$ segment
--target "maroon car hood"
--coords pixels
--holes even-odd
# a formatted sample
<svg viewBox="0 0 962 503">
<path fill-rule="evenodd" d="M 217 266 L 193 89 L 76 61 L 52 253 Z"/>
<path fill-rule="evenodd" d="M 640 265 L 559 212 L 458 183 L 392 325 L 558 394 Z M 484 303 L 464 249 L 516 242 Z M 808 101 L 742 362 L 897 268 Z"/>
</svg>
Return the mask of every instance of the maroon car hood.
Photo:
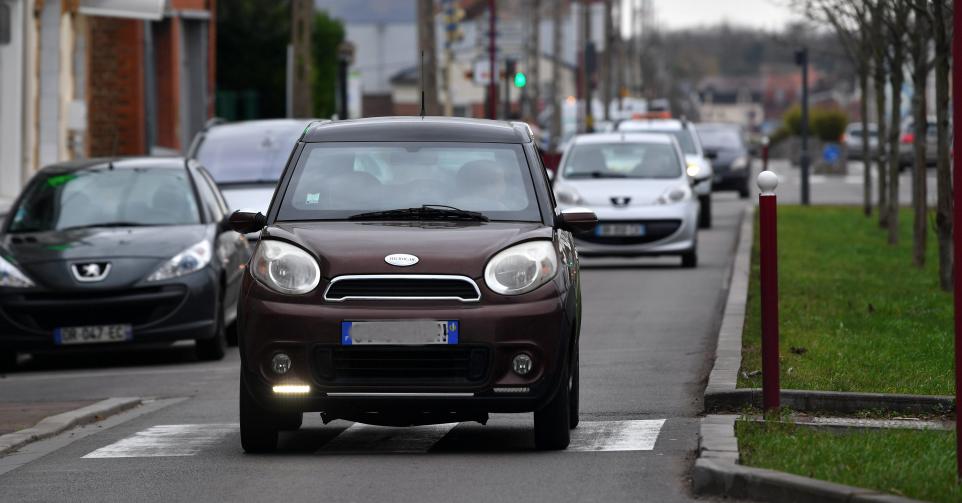
<svg viewBox="0 0 962 503">
<path fill-rule="evenodd" d="M 320 259 L 321 274 L 326 278 L 354 274 L 454 274 L 480 278 L 487 261 L 496 253 L 514 243 L 536 238 L 551 239 L 553 230 L 540 223 L 510 222 L 285 222 L 268 228 L 267 233 L 271 236 L 296 242 L 314 252 Z M 385 262 L 385 256 L 399 253 L 415 255 L 420 259 L 415 265 L 404 267 L 393 266 Z"/>
</svg>

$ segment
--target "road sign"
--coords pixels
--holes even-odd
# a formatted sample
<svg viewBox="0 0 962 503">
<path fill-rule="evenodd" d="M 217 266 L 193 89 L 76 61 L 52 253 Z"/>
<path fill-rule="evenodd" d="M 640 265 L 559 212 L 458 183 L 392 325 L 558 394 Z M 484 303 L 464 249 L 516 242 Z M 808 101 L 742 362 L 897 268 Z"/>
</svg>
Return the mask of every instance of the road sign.
<svg viewBox="0 0 962 503">
<path fill-rule="evenodd" d="M 490 63 L 486 60 L 479 60 L 474 63 L 473 72 L 473 79 L 475 84 L 480 85 L 488 85 L 491 81 Z"/>
</svg>

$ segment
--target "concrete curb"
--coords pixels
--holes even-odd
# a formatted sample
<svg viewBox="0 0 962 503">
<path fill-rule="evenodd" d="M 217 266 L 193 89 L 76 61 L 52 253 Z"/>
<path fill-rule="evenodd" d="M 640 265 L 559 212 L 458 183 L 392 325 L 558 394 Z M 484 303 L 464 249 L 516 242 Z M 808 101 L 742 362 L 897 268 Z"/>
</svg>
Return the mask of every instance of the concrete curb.
<svg viewBox="0 0 962 503">
<path fill-rule="evenodd" d="M 771 470 L 738 465 L 738 446 L 734 431 L 736 415 L 709 415 L 702 419 L 699 443 L 699 457 L 696 461 L 692 476 L 694 491 L 701 495 L 718 495 L 732 498 L 801 503 L 813 502 L 846 503 L 860 502 L 913 503 L 919 501 L 886 493 L 819 480 Z"/>
<path fill-rule="evenodd" d="M 48 438 L 74 427 L 94 422 L 109 416 L 132 408 L 141 404 L 141 397 L 123 397 L 121 398 L 110 398 L 79 409 L 47 417 L 39 422 L 33 427 L 0 436 L 0 456 L 16 450 L 29 443 Z"/>
<path fill-rule="evenodd" d="M 888 411 L 906 414 L 945 414 L 955 410 L 955 399 L 950 396 L 941 396 L 821 391 L 807 390 L 783 390 L 780 394 L 781 405 L 798 411 L 811 412 L 826 412 L 842 414 L 851 414 L 861 411 Z M 762 407 L 762 390 L 757 388 L 743 388 L 710 392 L 706 390 L 704 401 L 706 412 L 730 411 L 736 411 L 748 406 Z"/>
</svg>

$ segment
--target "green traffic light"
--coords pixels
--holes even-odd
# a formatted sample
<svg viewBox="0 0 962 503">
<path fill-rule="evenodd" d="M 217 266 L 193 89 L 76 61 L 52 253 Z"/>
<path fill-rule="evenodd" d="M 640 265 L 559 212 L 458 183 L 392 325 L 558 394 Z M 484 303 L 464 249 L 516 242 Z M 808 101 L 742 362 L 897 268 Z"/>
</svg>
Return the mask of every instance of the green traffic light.
<svg viewBox="0 0 962 503">
<path fill-rule="evenodd" d="M 514 77 L 514 84 L 516 88 L 522 88 L 526 86 L 527 79 L 525 74 L 522 72 L 517 72 Z"/>
</svg>

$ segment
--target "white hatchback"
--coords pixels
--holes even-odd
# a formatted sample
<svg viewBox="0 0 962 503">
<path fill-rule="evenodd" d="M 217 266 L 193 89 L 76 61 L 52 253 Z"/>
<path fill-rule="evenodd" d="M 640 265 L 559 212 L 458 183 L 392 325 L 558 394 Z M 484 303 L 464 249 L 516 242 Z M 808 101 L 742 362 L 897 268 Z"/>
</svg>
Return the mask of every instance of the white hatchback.
<svg viewBox="0 0 962 503">
<path fill-rule="evenodd" d="M 697 263 L 697 233 L 700 204 L 692 189 L 692 178 L 687 174 L 685 157 L 677 141 L 671 135 L 639 133 L 608 133 L 576 136 L 569 144 L 560 163 L 554 182 L 554 190 L 559 208 L 585 207 L 595 212 L 599 222 L 593 232 L 576 236 L 577 251 L 582 255 L 617 256 L 643 256 L 676 255 L 682 257 L 682 267 L 695 267 Z"/>
</svg>

